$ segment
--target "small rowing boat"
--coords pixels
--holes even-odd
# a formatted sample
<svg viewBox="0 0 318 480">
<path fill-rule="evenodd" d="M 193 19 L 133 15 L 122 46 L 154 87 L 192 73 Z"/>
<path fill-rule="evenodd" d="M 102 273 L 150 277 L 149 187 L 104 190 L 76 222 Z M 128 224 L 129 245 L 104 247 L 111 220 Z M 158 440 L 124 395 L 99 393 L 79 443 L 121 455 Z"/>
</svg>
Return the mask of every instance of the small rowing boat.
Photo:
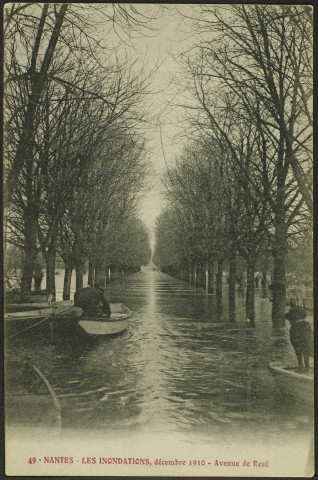
<svg viewBox="0 0 318 480">
<path fill-rule="evenodd" d="M 38 367 L 28 362 L 16 361 L 6 361 L 5 376 L 5 401 L 6 423 L 8 427 L 20 425 L 32 425 L 33 427 L 48 428 L 52 432 L 59 433 L 61 426 L 61 406 L 52 386 L 48 380 Z"/>
<path fill-rule="evenodd" d="M 314 400 L 314 374 L 312 370 L 308 373 L 298 372 L 296 367 L 290 367 L 279 364 L 269 364 L 269 369 L 274 379 L 277 386 L 283 395 L 291 396 L 298 400 L 305 402 L 308 404 L 313 404 Z"/>
<path fill-rule="evenodd" d="M 40 309 L 27 311 L 23 311 L 8 313 L 5 314 L 5 320 L 11 322 L 18 321 L 22 321 L 26 322 L 30 319 L 30 322 L 34 320 L 39 320 L 51 314 L 53 314 L 56 309 L 57 308 L 52 307 L 50 308 Z"/>
<path fill-rule="evenodd" d="M 27 311 L 23 311 L 8 313 L 4 314 L 5 326 L 5 331 L 6 335 L 11 336 L 30 330 L 36 327 L 39 330 L 40 326 L 47 332 L 51 331 L 48 329 L 49 321 L 54 314 L 61 313 L 71 308 L 73 304 L 69 303 L 64 305 L 60 303 L 48 308 Z"/>
<path fill-rule="evenodd" d="M 22 312 L 27 312 L 37 310 L 43 310 L 62 307 L 63 306 L 69 306 L 74 305 L 74 301 L 67 300 L 66 301 L 52 302 L 45 302 L 23 303 L 6 303 L 5 308 L 7 314 L 11 313 Z"/>
<path fill-rule="evenodd" d="M 131 315 L 131 311 L 127 307 L 121 303 L 117 303 L 113 304 L 110 304 L 111 314 L 111 318 L 103 317 L 80 317 L 78 321 L 79 325 L 84 329 L 87 334 L 92 335 L 113 335 L 121 332 L 127 329 L 128 325 L 128 320 Z"/>
<path fill-rule="evenodd" d="M 102 316 L 92 317 L 82 316 L 82 308 L 74 306 L 70 308 L 64 313 L 60 315 L 58 314 L 52 317 L 50 322 L 54 338 L 58 337 L 62 338 L 79 336 L 79 337 L 115 335 L 120 333 L 127 329 L 130 315 L 131 317 L 131 312 L 126 306 L 121 303 L 110 304 L 111 313 L 111 317 Z"/>
<path fill-rule="evenodd" d="M 48 324 L 46 321 L 54 314 L 55 308 L 50 309 L 25 311 L 26 312 L 20 312 L 8 313 L 4 315 L 5 325 L 5 334 L 10 337 L 15 335 L 20 332 L 28 331 L 36 327 L 44 329 L 49 332 Z"/>
</svg>

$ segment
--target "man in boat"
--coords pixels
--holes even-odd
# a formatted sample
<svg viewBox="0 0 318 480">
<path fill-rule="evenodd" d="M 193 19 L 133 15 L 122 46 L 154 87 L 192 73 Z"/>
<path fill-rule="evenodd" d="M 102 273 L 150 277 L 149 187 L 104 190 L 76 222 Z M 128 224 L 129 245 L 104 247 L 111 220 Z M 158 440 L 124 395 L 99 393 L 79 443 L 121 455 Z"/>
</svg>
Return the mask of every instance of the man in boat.
<svg viewBox="0 0 318 480">
<path fill-rule="evenodd" d="M 111 310 L 108 302 L 106 298 L 104 289 L 98 286 L 93 287 L 89 286 L 75 293 L 74 299 L 75 303 L 75 306 L 82 308 L 83 312 L 83 316 L 87 316 L 91 317 L 102 316 L 109 318 L 111 315 Z"/>
<path fill-rule="evenodd" d="M 309 372 L 309 357 L 313 357 L 313 349 L 314 341 L 313 332 L 309 322 L 305 320 L 306 314 L 304 308 L 295 305 L 291 305 L 289 312 L 284 317 L 289 320 L 291 326 L 290 331 L 290 339 L 298 360 L 298 371 L 306 373 Z"/>
</svg>

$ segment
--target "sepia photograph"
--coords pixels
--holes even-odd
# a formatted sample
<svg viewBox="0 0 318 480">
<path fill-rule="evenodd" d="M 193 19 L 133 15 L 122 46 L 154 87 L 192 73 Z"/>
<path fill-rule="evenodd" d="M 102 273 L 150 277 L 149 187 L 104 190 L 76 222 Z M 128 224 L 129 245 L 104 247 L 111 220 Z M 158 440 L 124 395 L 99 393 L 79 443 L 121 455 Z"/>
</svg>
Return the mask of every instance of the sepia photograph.
<svg viewBox="0 0 318 480">
<path fill-rule="evenodd" d="M 184 3 L 111 3 L 9 2 L 3 6 L 3 111 L 4 365 L 5 475 L 13 476 L 267 477 L 313 477 L 315 469 L 314 434 L 313 177 L 313 7 L 307 3 L 292 4 Z"/>
</svg>

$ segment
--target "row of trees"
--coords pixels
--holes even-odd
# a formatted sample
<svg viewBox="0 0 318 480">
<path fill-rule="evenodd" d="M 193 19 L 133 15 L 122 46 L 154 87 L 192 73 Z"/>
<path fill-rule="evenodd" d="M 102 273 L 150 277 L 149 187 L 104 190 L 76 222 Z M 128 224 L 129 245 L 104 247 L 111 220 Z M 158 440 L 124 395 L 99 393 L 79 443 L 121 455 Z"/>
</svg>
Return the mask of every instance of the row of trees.
<svg viewBox="0 0 318 480">
<path fill-rule="evenodd" d="M 116 42 L 115 30 L 129 41 L 129 35 L 148 25 L 150 18 L 140 14 L 134 7 L 111 4 L 107 6 L 67 4 L 11 4 L 6 9 L 5 38 L 5 209 L 6 242 L 23 250 L 21 289 L 24 294 L 30 293 L 37 256 L 40 252 L 46 263 L 47 291 L 55 295 L 55 262 L 58 251 L 65 264 L 65 284 L 64 299 L 69 297 L 71 271 L 76 268 L 76 289 L 83 288 L 83 273 L 85 262 L 89 260 L 91 280 L 103 285 L 107 263 L 115 262 L 135 267 L 136 260 L 142 264 L 149 253 L 149 241 L 145 227 L 136 219 L 136 207 L 140 196 L 144 190 L 147 166 L 143 137 L 140 127 L 146 118 L 142 106 L 142 99 L 149 84 L 151 74 L 146 75 Z M 131 237 L 130 244 L 134 244 L 134 235 L 142 239 L 145 255 L 136 254 L 131 246 L 131 257 L 126 252 L 125 261 L 111 247 L 120 243 L 120 231 Z"/>
<path fill-rule="evenodd" d="M 191 93 L 184 105 L 187 109 L 189 126 L 187 133 L 188 143 L 174 168 L 170 169 L 165 179 L 170 208 L 158 219 L 156 261 L 164 265 L 166 246 L 171 247 L 175 263 L 188 266 L 195 274 L 198 266 L 208 272 L 217 264 L 217 294 L 220 299 L 222 272 L 225 261 L 229 266 L 229 301 L 230 319 L 234 320 L 236 264 L 238 254 L 245 260 L 247 281 L 246 304 L 246 315 L 254 325 L 254 280 L 256 263 L 273 257 L 273 300 L 272 317 L 274 326 L 281 326 L 285 322 L 287 255 L 289 247 L 295 247 L 305 237 L 310 238 L 312 205 L 312 12 L 309 6 L 271 6 L 267 5 L 214 7 L 205 5 L 200 8 L 200 14 L 190 19 L 199 40 L 182 61 L 183 73 L 183 90 Z"/>
<path fill-rule="evenodd" d="M 123 217 L 117 220 L 115 228 L 107 227 L 107 244 L 103 250 L 102 255 L 102 263 L 93 264 L 88 258 L 84 259 L 79 281 L 82 282 L 82 273 L 88 274 L 87 281 L 89 285 L 96 285 L 105 286 L 106 283 L 117 279 L 123 275 L 131 274 L 140 270 L 140 266 L 148 263 L 151 256 L 151 251 L 148 231 L 135 213 L 131 213 L 128 217 Z M 19 294 L 15 293 L 21 281 L 21 267 L 23 264 L 23 252 L 21 248 L 12 244 L 8 244 L 5 255 L 6 288 L 14 289 L 13 298 L 18 298 Z M 70 299 L 71 291 L 71 283 L 73 268 L 71 263 L 66 263 L 61 256 L 62 251 L 59 244 L 57 251 L 55 276 L 61 268 L 64 270 L 64 276 L 63 299 L 66 300 Z M 36 258 L 33 275 L 34 281 L 34 289 L 37 294 L 42 292 L 41 288 L 43 279 L 43 269 L 46 269 L 46 263 L 40 251 Z"/>
</svg>

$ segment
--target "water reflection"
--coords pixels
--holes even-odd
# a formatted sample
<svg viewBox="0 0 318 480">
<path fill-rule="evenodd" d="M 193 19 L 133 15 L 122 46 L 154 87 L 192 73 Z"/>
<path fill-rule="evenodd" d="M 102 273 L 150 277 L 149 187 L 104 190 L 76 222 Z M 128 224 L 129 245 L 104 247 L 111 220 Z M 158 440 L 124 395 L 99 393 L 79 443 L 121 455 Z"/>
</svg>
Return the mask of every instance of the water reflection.
<svg viewBox="0 0 318 480">
<path fill-rule="evenodd" d="M 256 303 L 256 329 L 246 328 L 244 309 L 245 297 L 238 294 L 236 301 L 236 323 L 227 323 L 227 301 L 223 305 L 223 316 L 218 318 L 215 296 L 156 271 L 145 270 L 109 287 L 110 302 L 124 302 L 133 312 L 128 330 L 118 337 L 99 339 L 90 343 L 64 342 L 53 345 L 46 339 L 33 332 L 23 337 L 14 337 L 7 346 L 8 356 L 20 357 L 27 355 L 41 368 L 54 387 L 62 403 L 63 428 L 117 430 L 151 432 L 183 431 L 211 435 L 219 431 L 233 432 L 261 428 L 268 433 L 282 430 L 306 429 L 310 423 L 310 413 L 287 405 L 277 391 L 267 367 L 270 361 L 281 360 L 296 363 L 289 343 L 287 330 L 274 331 L 271 326 L 270 315 L 271 304 L 260 288 Z M 225 286 L 224 299 L 228 295 Z"/>
</svg>

